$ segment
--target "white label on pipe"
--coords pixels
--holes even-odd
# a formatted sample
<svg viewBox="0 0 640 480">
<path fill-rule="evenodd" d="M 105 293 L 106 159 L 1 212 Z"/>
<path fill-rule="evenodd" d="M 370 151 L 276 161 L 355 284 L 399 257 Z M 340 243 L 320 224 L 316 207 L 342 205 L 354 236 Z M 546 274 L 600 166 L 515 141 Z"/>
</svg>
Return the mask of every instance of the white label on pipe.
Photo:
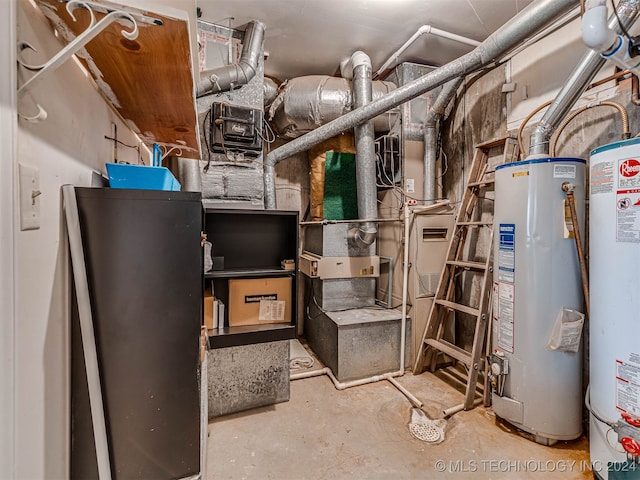
<svg viewBox="0 0 640 480">
<path fill-rule="evenodd" d="M 556 164 L 554 166 L 553 177 L 557 178 L 576 179 L 576 165 L 570 165 Z"/>
<path fill-rule="evenodd" d="M 259 321 L 264 321 L 268 322 L 273 321 L 284 321 L 284 316 L 286 303 L 285 301 L 269 300 L 261 300 L 260 302 L 259 313 L 258 317 Z"/>
<path fill-rule="evenodd" d="M 616 360 L 616 406 L 619 410 L 636 416 L 640 416 L 640 366 L 634 363 L 624 362 L 620 360 Z M 635 353 L 630 356 L 633 357 Z"/>
<path fill-rule="evenodd" d="M 510 353 L 514 353 L 514 312 L 515 288 L 513 284 L 509 283 L 498 283 L 498 347 Z"/>
<path fill-rule="evenodd" d="M 626 190 L 618 190 L 616 197 L 617 222 L 616 231 L 616 241 L 627 243 L 640 243 L 640 189 L 628 189 Z"/>
</svg>

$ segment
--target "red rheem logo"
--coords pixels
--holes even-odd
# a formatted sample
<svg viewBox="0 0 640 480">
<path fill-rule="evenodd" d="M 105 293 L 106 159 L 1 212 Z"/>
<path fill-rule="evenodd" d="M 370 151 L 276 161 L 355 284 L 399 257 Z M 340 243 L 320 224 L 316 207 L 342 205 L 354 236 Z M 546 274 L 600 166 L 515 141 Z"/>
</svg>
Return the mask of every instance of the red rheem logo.
<svg viewBox="0 0 640 480">
<path fill-rule="evenodd" d="M 620 174 L 624 177 L 632 177 L 638 175 L 640 172 L 640 161 L 633 159 L 629 159 L 622 162 L 620 166 Z"/>
</svg>

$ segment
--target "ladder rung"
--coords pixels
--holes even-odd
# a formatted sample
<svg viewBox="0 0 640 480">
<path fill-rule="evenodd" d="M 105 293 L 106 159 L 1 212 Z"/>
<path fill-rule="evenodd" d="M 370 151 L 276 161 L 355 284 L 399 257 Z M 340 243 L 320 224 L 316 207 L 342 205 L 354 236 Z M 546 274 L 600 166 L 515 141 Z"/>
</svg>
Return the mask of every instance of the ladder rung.
<svg viewBox="0 0 640 480">
<path fill-rule="evenodd" d="M 440 299 L 435 299 L 435 303 L 443 306 L 447 308 L 469 314 L 477 317 L 480 313 L 478 309 L 464 305 Z"/>
<path fill-rule="evenodd" d="M 456 226 L 463 226 L 476 227 L 489 226 L 493 226 L 493 222 L 483 221 L 485 222 L 479 221 L 468 221 L 466 222 L 458 222 L 457 221 Z"/>
<path fill-rule="evenodd" d="M 471 354 L 465 350 L 447 341 L 430 338 L 425 340 L 426 344 L 444 353 L 469 366 L 471 366 L 471 360 L 472 362 Z"/>
<path fill-rule="evenodd" d="M 447 261 L 446 263 L 450 265 L 477 270 L 486 270 L 486 264 L 483 262 L 461 261 Z"/>
<path fill-rule="evenodd" d="M 493 179 L 488 179 L 490 180 L 486 180 L 475 182 L 471 182 L 467 183 L 467 187 L 473 187 L 485 185 L 490 185 L 495 183 L 495 180 Z"/>
</svg>

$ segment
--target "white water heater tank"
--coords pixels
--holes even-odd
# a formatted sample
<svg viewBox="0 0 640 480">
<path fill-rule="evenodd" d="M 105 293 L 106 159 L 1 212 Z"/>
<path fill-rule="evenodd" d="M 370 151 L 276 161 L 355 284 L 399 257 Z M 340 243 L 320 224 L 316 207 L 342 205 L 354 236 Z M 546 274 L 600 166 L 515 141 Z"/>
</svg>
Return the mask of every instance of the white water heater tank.
<svg viewBox="0 0 640 480">
<path fill-rule="evenodd" d="M 549 446 L 559 440 L 575 439 L 582 434 L 582 348 L 577 352 L 551 350 L 547 348 L 558 314 L 566 308 L 583 312 L 583 299 L 578 259 L 563 184 L 568 182 L 574 185 L 577 214 L 584 234 L 585 160 L 574 158 L 553 158 L 543 157 L 497 166 L 495 177 L 494 250 L 493 331 L 491 366 L 493 387 L 492 400 L 495 415 L 534 435 L 535 441 Z"/>
<path fill-rule="evenodd" d="M 615 429 L 590 415 L 590 454 L 594 472 L 602 478 L 640 478 L 640 465 L 636 463 L 640 452 L 640 140 L 636 138 L 602 146 L 592 151 L 590 158 L 590 307 L 590 402 L 592 410 L 604 420 L 617 425 Z M 629 476 L 622 475 L 628 470 Z"/>
</svg>

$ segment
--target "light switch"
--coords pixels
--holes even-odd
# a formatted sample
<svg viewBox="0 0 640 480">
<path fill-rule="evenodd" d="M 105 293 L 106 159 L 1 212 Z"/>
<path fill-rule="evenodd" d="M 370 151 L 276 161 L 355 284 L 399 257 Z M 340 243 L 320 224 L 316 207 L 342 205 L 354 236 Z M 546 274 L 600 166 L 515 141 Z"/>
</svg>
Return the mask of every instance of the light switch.
<svg viewBox="0 0 640 480">
<path fill-rule="evenodd" d="M 40 198 L 42 194 L 39 183 L 39 169 L 19 162 L 20 203 L 20 220 L 21 230 L 32 230 L 40 228 Z"/>
</svg>

